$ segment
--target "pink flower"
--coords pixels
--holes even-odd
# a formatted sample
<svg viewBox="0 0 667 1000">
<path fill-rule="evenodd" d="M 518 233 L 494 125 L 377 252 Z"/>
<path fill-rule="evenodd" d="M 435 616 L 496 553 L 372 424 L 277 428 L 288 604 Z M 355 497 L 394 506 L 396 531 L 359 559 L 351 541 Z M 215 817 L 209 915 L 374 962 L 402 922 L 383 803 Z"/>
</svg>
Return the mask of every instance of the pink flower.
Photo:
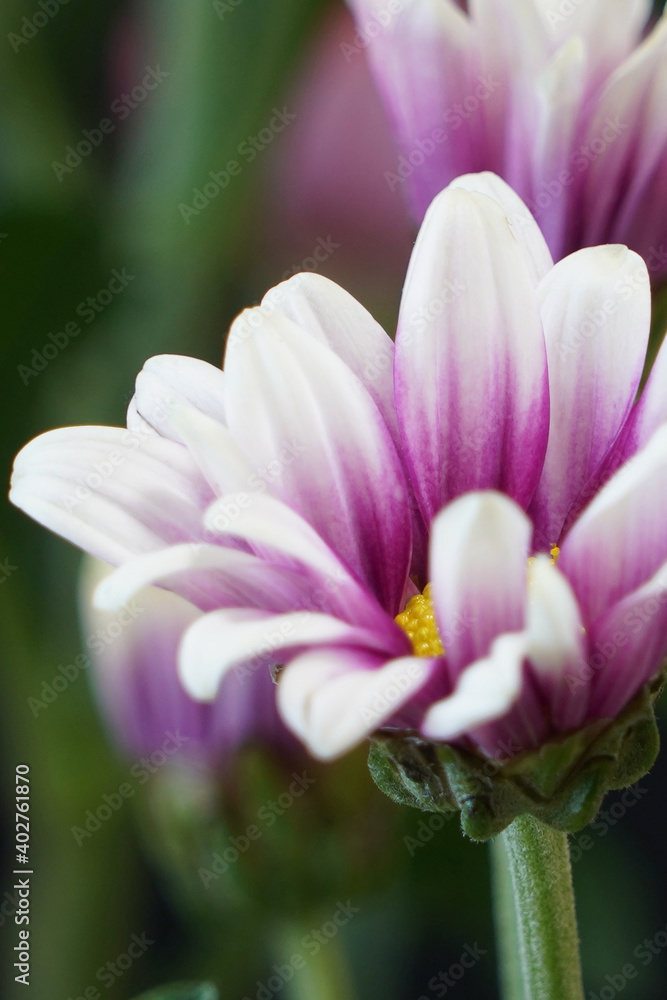
<svg viewBox="0 0 667 1000">
<path fill-rule="evenodd" d="M 156 587 L 144 587 L 122 607 L 111 612 L 98 609 L 90 602 L 94 591 L 112 570 L 102 563 L 91 559 L 85 561 L 81 578 L 81 618 L 86 634 L 86 646 L 92 661 L 91 682 L 111 736 L 128 755 L 139 757 L 156 753 L 158 766 L 166 759 L 196 760 L 214 767 L 224 766 L 234 752 L 249 744 L 260 745 L 291 760 L 302 757 L 303 751 L 278 716 L 273 683 L 267 671 L 261 669 L 230 672 L 214 702 L 206 705 L 191 698 L 182 687 L 177 673 L 177 652 L 184 632 L 202 617 L 202 611 L 178 595 Z"/>
<path fill-rule="evenodd" d="M 667 17 L 663 16 L 648 37 L 643 38 L 652 8 L 651 0 L 588 0 L 576 3 L 547 0 L 407 0 L 394 7 L 383 0 L 349 0 L 357 21 L 359 38 L 369 56 L 381 94 L 393 121 L 401 155 L 386 181 L 395 190 L 405 185 L 416 218 L 421 220 L 432 198 L 460 173 L 494 170 L 515 189 L 536 216 L 555 260 L 579 248 L 611 242 L 626 243 L 644 257 L 655 280 L 667 275 L 667 121 L 664 110 L 667 87 Z"/>
<path fill-rule="evenodd" d="M 493 756 L 502 742 L 527 749 L 600 718 L 613 718 L 659 669 L 667 648 L 667 525 L 662 502 L 667 482 L 667 350 L 661 351 L 639 402 L 634 404 L 645 358 L 650 318 L 649 273 L 640 257 L 620 245 L 584 249 L 553 265 L 543 237 L 520 199 L 495 175 L 462 176 L 435 199 L 423 223 L 406 278 L 395 345 L 360 304 L 326 278 L 301 274 L 270 291 L 259 307 L 243 312 L 230 329 L 224 372 L 190 358 L 153 357 L 139 375 L 126 429 L 78 427 L 48 432 L 27 445 L 16 460 L 11 499 L 31 516 L 98 557 L 120 566 L 96 591 L 99 606 L 117 609 L 143 586 L 157 583 L 190 601 L 202 613 L 185 633 L 180 649 L 180 675 L 193 697 L 211 700 L 230 671 L 275 668 L 281 716 L 318 758 L 335 758 L 380 728 L 420 733 L 434 742 L 454 741 Z"/>
</svg>

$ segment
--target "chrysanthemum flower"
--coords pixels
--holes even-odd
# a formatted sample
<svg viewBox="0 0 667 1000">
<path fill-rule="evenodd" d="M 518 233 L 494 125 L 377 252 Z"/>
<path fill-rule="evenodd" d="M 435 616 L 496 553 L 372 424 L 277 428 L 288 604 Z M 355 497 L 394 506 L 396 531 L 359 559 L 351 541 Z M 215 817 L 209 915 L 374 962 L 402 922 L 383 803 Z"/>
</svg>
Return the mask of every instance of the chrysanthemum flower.
<svg viewBox="0 0 667 1000">
<path fill-rule="evenodd" d="M 646 265 L 622 245 L 584 249 L 554 265 L 538 227 L 516 195 L 495 175 L 463 176 L 434 199 L 419 234 L 405 284 L 395 344 L 356 300 L 322 276 L 300 275 L 271 290 L 260 306 L 240 314 L 229 334 L 224 370 L 181 356 L 152 358 L 139 375 L 126 429 L 78 427 L 48 432 L 27 445 L 16 460 L 11 498 L 31 516 L 98 557 L 120 566 L 97 590 L 98 605 L 115 609 L 148 583 L 179 593 L 202 612 L 186 632 L 180 648 L 181 679 L 193 697 L 214 699 L 226 674 L 273 669 L 282 717 L 316 757 L 334 758 L 377 731 L 407 734 L 498 761 L 616 716 L 660 669 L 667 647 L 667 525 L 662 500 L 667 486 L 667 351 L 661 352 L 639 402 L 635 404 L 649 335 L 650 293 Z"/>
<path fill-rule="evenodd" d="M 564 4 L 558 0 L 407 0 L 394 8 L 383 0 L 349 0 L 357 21 L 359 39 L 369 56 L 380 91 L 393 121 L 400 151 L 395 170 L 385 176 L 394 191 L 405 185 L 417 220 L 421 220 L 432 198 L 460 173 L 494 170 L 518 192 L 536 217 L 556 261 L 579 248 L 611 242 L 625 243 L 644 257 L 655 280 L 667 275 L 667 121 L 664 111 L 667 82 L 667 19 L 665 15 L 645 38 L 652 0 L 589 0 Z"/>
</svg>

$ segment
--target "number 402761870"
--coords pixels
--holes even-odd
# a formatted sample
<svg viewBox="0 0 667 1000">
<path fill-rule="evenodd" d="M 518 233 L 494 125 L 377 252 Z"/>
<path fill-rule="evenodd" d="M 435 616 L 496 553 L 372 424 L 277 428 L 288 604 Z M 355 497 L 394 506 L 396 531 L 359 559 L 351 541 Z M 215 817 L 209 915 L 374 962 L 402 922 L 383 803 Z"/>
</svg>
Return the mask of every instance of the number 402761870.
<svg viewBox="0 0 667 1000">
<path fill-rule="evenodd" d="M 29 769 L 27 765 L 17 765 L 16 770 L 16 859 L 18 863 L 28 864 L 29 822 L 28 814 L 29 810 Z"/>
</svg>

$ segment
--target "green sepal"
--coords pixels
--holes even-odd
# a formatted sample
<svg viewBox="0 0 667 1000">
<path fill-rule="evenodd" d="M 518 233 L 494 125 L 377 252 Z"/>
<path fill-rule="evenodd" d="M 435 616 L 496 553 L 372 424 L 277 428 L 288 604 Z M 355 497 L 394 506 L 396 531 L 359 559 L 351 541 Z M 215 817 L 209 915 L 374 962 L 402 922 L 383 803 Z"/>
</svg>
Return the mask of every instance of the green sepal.
<svg viewBox="0 0 667 1000">
<path fill-rule="evenodd" d="M 429 812 L 451 813 L 458 810 L 463 831 L 473 840 L 484 841 L 504 830 L 516 817 L 527 813 L 559 830 L 572 834 L 593 821 L 608 790 L 625 788 L 641 778 L 652 767 L 659 749 L 659 735 L 653 706 L 661 691 L 664 675 L 644 687 L 617 718 L 598 720 L 573 734 L 546 743 L 538 749 L 510 755 L 503 761 L 484 758 L 458 747 L 430 743 L 418 737 L 378 734 L 373 741 L 368 761 L 370 772 L 378 787 L 395 802 Z"/>
</svg>

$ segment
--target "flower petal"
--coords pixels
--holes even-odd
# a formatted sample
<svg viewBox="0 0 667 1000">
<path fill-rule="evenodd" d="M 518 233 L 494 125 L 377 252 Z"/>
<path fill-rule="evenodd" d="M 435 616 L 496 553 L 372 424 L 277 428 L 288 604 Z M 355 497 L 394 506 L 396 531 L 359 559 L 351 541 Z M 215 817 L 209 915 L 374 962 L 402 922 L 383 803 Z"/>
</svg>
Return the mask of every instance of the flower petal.
<svg viewBox="0 0 667 1000">
<path fill-rule="evenodd" d="M 585 623 L 594 621 L 614 604 L 649 580 L 667 558 L 667 520 L 664 514 L 664 497 L 667 493 L 667 425 L 656 432 L 647 445 L 612 478 L 574 524 L 562 545 L 559 560 L 559 568 L 569 579 L 577 596 Z"/>
<path fill-rule="evenodd" d="M 452 694 L 436 703 L 428 710 L 422 723 L 421 730 L 426 738 L 439 741 L 449 741 L 501 717 L 508 712 L 519 697 L 522 685 L 522 668 L 526 654 L 526 640 L 523 634 L 506 634 L 497 638 L 492 645 L 489 656 L 472 664 L 463 671 Z"/>
<path fill-rule="evenodd" d="M 221 370 L 199 359 L 177 355 L 159 355 L 149 358 L 136 380 L 135 393 L 130 404 L 130 417 L 135 420 L 137 415 L 152 427 L 162 436 L 181 442 L 180 434 L 171 426 L 171 417 L 176 403 L 180 406 L 187 404 L 220 423 L 225 424 L 224 395 L 224 375 Z"/>
<path fill-rule="evenodd" d="M 559 262 L 539 287 L 548 357 L 551 410 L 549 437 L 544 466 L 530 511 L 536 526 L 536 547 L 546 549 L 557 543 L 571 505 L 608 450 L 627 417 L 637 391 L 645 358 L 650 322 L 650 287 L 646 268 L 640 257 L 623 246 L 584 249 Z"/>
<path fill-rule="evenodd" d="M 531 500 L 540 472 L 548 434 L 548 389 L 544 338 L 524 249 L 510 229 L 503 208 L 485 195 L 452 187 L 437 197 L 428 212 L 413 252 L 401 304 L 396 349 L 396 396 L 406 455 L 425 518 L 429 521 L 448 500 L 469 490 L 489 488 L 501 489 L 523 506 Z"/>
<path fill-rule="evenodd" d="M 527 565 L 532 527 L 526 515 L 506 496 L 489 492 L 466 495 L 453 502 L 439 514 L 433 524 L 430 558 L 433 603 L 440 634 L 445 649 L 450 676 L 453 680 L 470 664 L 487 656 L 494 640 L 503 633 L 520 631 L 524 628 Z"/>
<path fill-rule="evenodd" d="M 581 39 L 574 36 L 551 59 L 535 82 L 536 118 L 532 148 L 531 208 L 556 258 L 560 259 L 567 251 L 567 220 L 571 206 L 575 205 L 579 182 L 572 171 L 572 150 L 575 143 L 586 79 L 586 52 Z"/>
<path fill-rule="evenodd" d="M 638 136 L 643 129 L 645 107 L 649 104 L 657 73 L 664 64 L 667 42 L 667 17 L 663 16 L 658 25 L 615 72 L 596 101 L 574 163 L 583 178 L 581 207 L 569 237 L 572 246 L 590 246 L 621 239 L 623 235 L 615 232 L 614 221 L 617 215 L 619 194 L 627 187 L 627 178 L 634 176 Z"/>
<path fill-rule="evenodd" d="M 263 311 L 277 312 L 291 320 L 303 330 L 334 351 L 366 388 L 381 413 L 397 445 L 399 439 L 393 392 L 393 373 L 394 343 L 368 311 L 350 294 L 334 282 L 324 276 L 306 272 L 301 272 L 270 290 L 264 297 L 261 304 Z"/>
<path fill-rule="evenodd" d="M 663 668 L 667 651 L 667 563 L 663 563 L 656 574 L 645 584 L 625 597 L 592 625 L 590 631 L 591 654 L 588 666 L 595 672 L 590 712 L 593 716 L 614 718 L 641 687 Z"/>
<path fill-rule="evenodd" d="M 267 665 L 287 662 L 303 647 L 337 644 L 366 647 L 382 651 L 382 644 L 373 632 L 355 627 L 331 616 L 309 612 L 275 615 L 253 609 L 223 609 L 204 615 L 184 636 L 179 655 L 180 676 L 187 691 L 197 700 L 213 700 L 223 677 L 235 666 L 248 665 L 251 670 L 263 663 Z"/>
<path fill-rule="evenodd" d="M 638 42 L 651 13 L 652 5 L 651 0 L 587 0 L 569 5 L 560 12 L 558 0 L 538 0 L 539 6 L 543 7 L 547 23 L 559 45 L 569 38 L 578 37 L 585 43 L 589 74 L 596 83 L 627 56 Z"/>
<path fill-rule="evenodd" d="M 158 583 L 188 599 L 192 604 L 206 611 L 222 607 L 255 607 L 268 612 L 286 612 L 302 607 L 312 595 L 312 582 L 302 573 L 271 565 L 249 553 L 207 544 L 184 544 L 136 557 L 105 578 L 93 597 L 98 609 L 117 610 L 143 587 Z"/>
<path fill-rule="evenodd" d="M 450 184 L 450 189 L 461 189 L 487 195 L 500 205 L 504 212 L 511 231 L 522 250 L 535 287 L 553 267 L 553 260 L 542 231 L 524 202 L 502 178 L 492 172 L 486 171 L 481 173 L 461 175 Z"/>
<path fill-rule="evenodd" d="M 283 564 L 310 579 L 311 594 L 323 608 L 355 624 L 377 629 L 394 637 L 402 633 L 370 593 L 353 577 L 345 566 L 305 520 L 284 503 L 267 496 L 256 495 L 244 506 L 239 505 L 238 498 L 221 498 L 207 511 L 205 522 L 207 528 L 224 536 L 228 534 L 249 544 L 255 552 L 272 562 Z"/>
<path fill-rule="evenodd" d="M 226 495 L 237 489 L 245 496 L 245 491 L 253 492 L 266 487 L 258 479 L 251 464 L 239 448 L 227 427 L 188 404 L 173 403 L 171 413 L 171 427 L 185 445 L 213 490 L 218 495 Z"/>
<path fill-rule="evenodd" d="M 434 661 L 428 658 L 407 657 L 388 661 L 371 651 L 348 648 L 325 648 L 304 653 L 292 661 L 282 673 L 278 687 L 278 706 L 284 721 L 300 738 L 316 758 L 329 761 L 351 749 L 397 713 L 430 679 Z"/>
<path fill-rule="evenodd" d="M 425 142 L 429 153 L 409 176 L 408 191 L 416 220 L 421 220 L 433 197 L 453 178 L 476 167 L 500 168 L 500 162 L 484 162 L 465 128 L 453 137 L 447 127 L 455 114 L 444 115 L 443 94 L 449 107 L 475 93 L 481 82 L 474 74 L 472 25 L 457 3 L 450 0 L 408 0 L 393 12 L 388 11 L 386 0 L 350 0 L 360 37 L 368 40 L 367 53 L 376 82 L 390 115 L 403 155 L 408 157 Z M 384 176 L 392 189 L 402 188 L 404 179 L 399 173 Z M 496 110 L 501 96 L 493 88 L 488 100 Z"/>
<path fill-rule="evenodd" d="M 527 598 L 526 657 L 538 675 L 538 681 L 549 702 L 551 719 L 557 731 L 566 732 L 579 727 L 586 718 L 588 699 L 568 685 L 566 677 L 576 672 L 585 659 L 586 649 L 583 624 L 574 592 L 565 577 L 545 554 L 539 554 L 532 560 L 529 571 Z"/>
<path fill-rule="evenodd" d="M 73 427 L 48 432 L 28 443 L 15 459 L 10 500 L 40 523 L 91 554 L 111 564 L 120 564 L 135 555 L 180 542 L 200 540 L 202 536 L 201 512 L 211 503 L 213 495 L 183 446 L 159 438 L 154 431 L 145 436 L 118 428 L 100 427 Z"/>
<path fill-rule="evenodd" d="M 279 313 L 267 314 L 260 308 L 244 313 L 230 330 L 226 358 L 228 423 L 234 437 L 270 485 L 271 493 L 298 511 L 362 581 L 366 581 L 388 612 L 395 614 L 403 592 L 411 555 L 411 526 L 404 473 L 387 426 L 365 388 L 335 353 Z"/>
</svg>

